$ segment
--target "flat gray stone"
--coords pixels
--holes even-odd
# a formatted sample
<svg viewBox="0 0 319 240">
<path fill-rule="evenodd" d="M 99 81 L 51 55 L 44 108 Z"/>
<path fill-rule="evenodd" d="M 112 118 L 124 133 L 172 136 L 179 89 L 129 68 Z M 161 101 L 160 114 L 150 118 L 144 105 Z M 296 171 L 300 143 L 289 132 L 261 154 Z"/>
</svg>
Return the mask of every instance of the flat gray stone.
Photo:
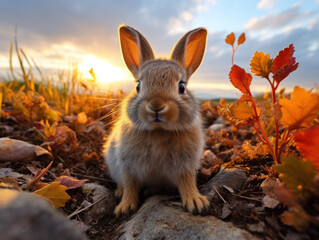
<svg viewBox="0 0 319 240">
<path fill-rule="evenodd" d="M 0 238 L 7 240 L 85 240 L 86 238 L 78 229 L 47 201 L 31 193 L 5 189 L 0 189 Z"/>
<path fill-rule="evenodd" d="M 217 196 L 217 194 L 214 188 L 219 189 L 224 185 L 231 188 L 236 191 L 236 190 L 241 188 L 246 181 L 247 180 L 247 176 L 244 172 L 244 171 L 238 168 L 230 168 L 228 169 L 224 169 L 222 170 L 215 176 L 203 187 L 200 190 L 201 193 L 207 196 L 208 200 L 210 201 Z"/>
<path fill-rule="evenodd" d="M 119 239 L 124 240 L 137 239 L 172 239 L 176 240 L 183 239 L 212 240 L 242 240 L 246 239 L 252 240 L 259 239 L 246 231 L 235 227 L 232 223 L 223 221 L 213 216 L 196 216 L 184 211 L 180 202 L 172 202 L 168 196 L 155 196 L 148 199 L 137 213 L 125 224 L 123 233 Z"/>
</svg>

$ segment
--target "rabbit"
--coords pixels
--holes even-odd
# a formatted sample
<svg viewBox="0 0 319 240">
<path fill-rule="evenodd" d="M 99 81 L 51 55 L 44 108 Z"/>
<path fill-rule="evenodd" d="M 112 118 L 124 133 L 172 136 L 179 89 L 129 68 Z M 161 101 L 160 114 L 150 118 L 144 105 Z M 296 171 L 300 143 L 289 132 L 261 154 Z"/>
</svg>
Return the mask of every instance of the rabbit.
<svg viewBox="0 0 319 240">
<path fill-rule="evenodd" d="M 190 76 L 195 72 L 201 63 L 206 46 L 207 30 L 203 28 L 198 28 L 188 32 L 176 44 L 169 59 L 155 59 L 153 51 L 150 45 L 143 35 L 131 27 L 122 24 L 119 28 L 119 36 L 121 49 L 124 61 L 136 80 L 136 87 L 124 99 L 120 106 L 119 118 L 114 125 L 110 135 L 105 145 L 105 156 L 110 175 L 118 185 L 114 195 L 122 199 L 113 212 L 117 216 L 129 213 L 136 210 L 139 203 L 139 192 L 142 187 L 149 186 L 157 186 L 169 184 L 178 188 L 184 208 L 193 213 L 199 213 L 208 208 L 210 204 L 206 197 L 200 194 L 196 185 L 196 171 L 199 166 L 199 162 L 204 146 L 204 136 L 202 128 L 198 102 L 187 87 Z"/>
</svg>

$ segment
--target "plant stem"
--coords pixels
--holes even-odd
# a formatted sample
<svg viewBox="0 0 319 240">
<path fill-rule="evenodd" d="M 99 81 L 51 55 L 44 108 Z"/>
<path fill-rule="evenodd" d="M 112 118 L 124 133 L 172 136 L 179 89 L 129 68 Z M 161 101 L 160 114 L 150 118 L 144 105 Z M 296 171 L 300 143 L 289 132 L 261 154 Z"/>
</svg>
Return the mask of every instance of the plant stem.
<svg viewBox="0 0 319 240">
<path fill-rule="evenodd" d="M 267 145 L 267 143 L 265 139 L 264 139 L 262 135 L 261 136 L 257 126 L 254 124 L 253 123 L 253 127 L 254 127 L 257 134 L 259 138 L 263 143 Z"/>
<path fill-rule="evenodd" d="M 253 98 L 251 93 L 249 91 L 249 95 L 252 97 L 251 100 L 254 112 L 255 117 L 256 119 L 255 123 L 257 124 L 258 128 L 255 126 L 254 126 L 261 141 L 265 143 L 270 151 L 273 157 L 275 163 L 277 164 L 277 156 L 274 151 L 270 142 L 264 130 L 260 121 L 256 106 L 256 104 L 254 98 Z M 260 132 L 259 134 L 258 130 L 259 128 Z M 260 134 L 261 132 L 262 136 Z"/>
<path fill-rule="evenodd" d="M 280 158 L 278 149 L 279 141 L 279 125 L 278 120 L 275 116 L 275 150 L 276 158 L 278 162 L 279 164 L 280 162 Z M 277 102 L 276 95 L 276 89 L 273 84 L 271 84 L 272 94 L 273 107 L 275 110 L 275 106 Z M 269 77 L 268 80 L 270 83 Z"/>
<path fill-rule="evenodd" d="M 281 144 L 279 149 L 278 156 L 278 161 L 280 164 L 280 160 L 281 158 L 282 152 L 285 146 L 289 143 L 292 138 L 292 135 L 289 137 L 288 138 L 290 131 L 286 129 L 283 135 Z"/>
</svg>

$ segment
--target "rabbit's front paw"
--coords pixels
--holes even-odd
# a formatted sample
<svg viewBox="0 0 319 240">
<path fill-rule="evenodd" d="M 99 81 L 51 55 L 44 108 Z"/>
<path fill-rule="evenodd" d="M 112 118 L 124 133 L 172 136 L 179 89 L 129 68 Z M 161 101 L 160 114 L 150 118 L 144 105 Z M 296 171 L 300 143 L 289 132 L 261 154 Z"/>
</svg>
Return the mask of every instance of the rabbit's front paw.
<svg viewBox="0 0 319 240">
<path fill-rule="evenodd" d="M 119 216 L 122 214 L 129 214 L 131 210 L 132 211 L 135 211 L 137 208 L 138 202 L 130 200 L 122 200 L 119 205 L 115 208 L 114 214 L 118 217 Z"/>
<path fill-rule="evenodd" d="M 210 204 L 206 196 L 204 196 L 198 193 L 194 193 L 196 194 L 191 194 L 183 198 L 182 201 L 184 208 L 186 208 L 189 212 L 194 213 L 200 213 L 204 210 L 206 210 L 208 209 Z"/>
</svg>

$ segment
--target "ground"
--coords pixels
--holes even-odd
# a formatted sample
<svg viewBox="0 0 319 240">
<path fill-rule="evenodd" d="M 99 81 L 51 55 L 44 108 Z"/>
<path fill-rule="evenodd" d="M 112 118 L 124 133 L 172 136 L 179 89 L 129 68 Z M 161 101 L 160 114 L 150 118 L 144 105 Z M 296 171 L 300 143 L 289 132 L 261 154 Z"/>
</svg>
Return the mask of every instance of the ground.
<svg viewBox="0 0 319 240">
<path fill-rule="evenodd" d="M 277 177 L 271 169 L 272 159 L 270 155 L 257 156 L 252 159 L 244 154 L 241 147 L 245 140 L 249 140 L 253 145 L 259 141 L 250 127 L 235 129 L 233 125 L 221 120 L 215 105 L 211 104 L 202 111 L 205 120 L 206 138 L 206 144 L 205 151 L 201 160 L 201 167 L 197 175 L 197 182 L 199 188 L 216 175 L 221 168 L 235 167 L 240 168 L 247 174 L 248 179 L 243 187 L 233 193 L 227 187 L 219 191 L 220 197 L 212 202 L 210 209 L 202 215 L 213 215 L 225 221 L 229 221 L 263 239 L 284 239 L 288 236 L 294 239 L 319 239 L 319 233 L 318 228 L 311 226 L 306 232 L 298 232 L 293 228 L 285 225 L 280 221 L 280 216 L 287 208 L 281 203 L 272 208 L 264 207 L 263 202 L 264 194 L 261 184 L 270 176 Z M 63 117 L 62 124 L 76 132 L 76 142 L 66 130 L 68 137 L 63 143 L 68 145 L 59 146 L 55 145 L 52 151 L 53 155 L 53 165 L 43 178 L 42 182 L 52 182 L 57 176 L 67 175 L 80 179 L 88 179 L 88 182 L 94 182 L 114 191 L 116 186 L 108 174 L 103 155 L 103 146 L 110 131 L 110 126 L 105 127 L 105 122 L 87 122 L 81 125 L 76 122 L 77 118 Z M 39 135 L 39 131 L 37 127 L 26 122 L 21 122 L 18 115 L 10 114 L 2 116 L 0 124 L 0 137 L 7 137 L 22 140 L 35 145 L 45 146 Z M 122 225 L 131 216 L 122 216 L 116 219 L 112 214 L 87 224 L 82 212 L 71 218 L 84 223 L 84 228 L 89 239 L 113 239 L 117 237 Z M 40 156 L 29 161 L 7 162 L 0 162 L 0 168 L 9 168 L 18 173 L 31 175 L 30 168 L 43 169 L 52 161 L 45 156 Z M 67 191 L 71 198 L 60 210 L 67 216 L 71 214 L 81 206 L 84 200 L 93 201 L 79 188 Z M 27 180 L 17 179 L 20 189 L 25 190 Z M 318 199 L 311 205 L 315 207 L 314 212 L 319 212 Z M 2 109 L 9 113 L 14 111 L 9 104 Z M 166 194 L 177 194 L 174 192 Z"/>
</svg>

